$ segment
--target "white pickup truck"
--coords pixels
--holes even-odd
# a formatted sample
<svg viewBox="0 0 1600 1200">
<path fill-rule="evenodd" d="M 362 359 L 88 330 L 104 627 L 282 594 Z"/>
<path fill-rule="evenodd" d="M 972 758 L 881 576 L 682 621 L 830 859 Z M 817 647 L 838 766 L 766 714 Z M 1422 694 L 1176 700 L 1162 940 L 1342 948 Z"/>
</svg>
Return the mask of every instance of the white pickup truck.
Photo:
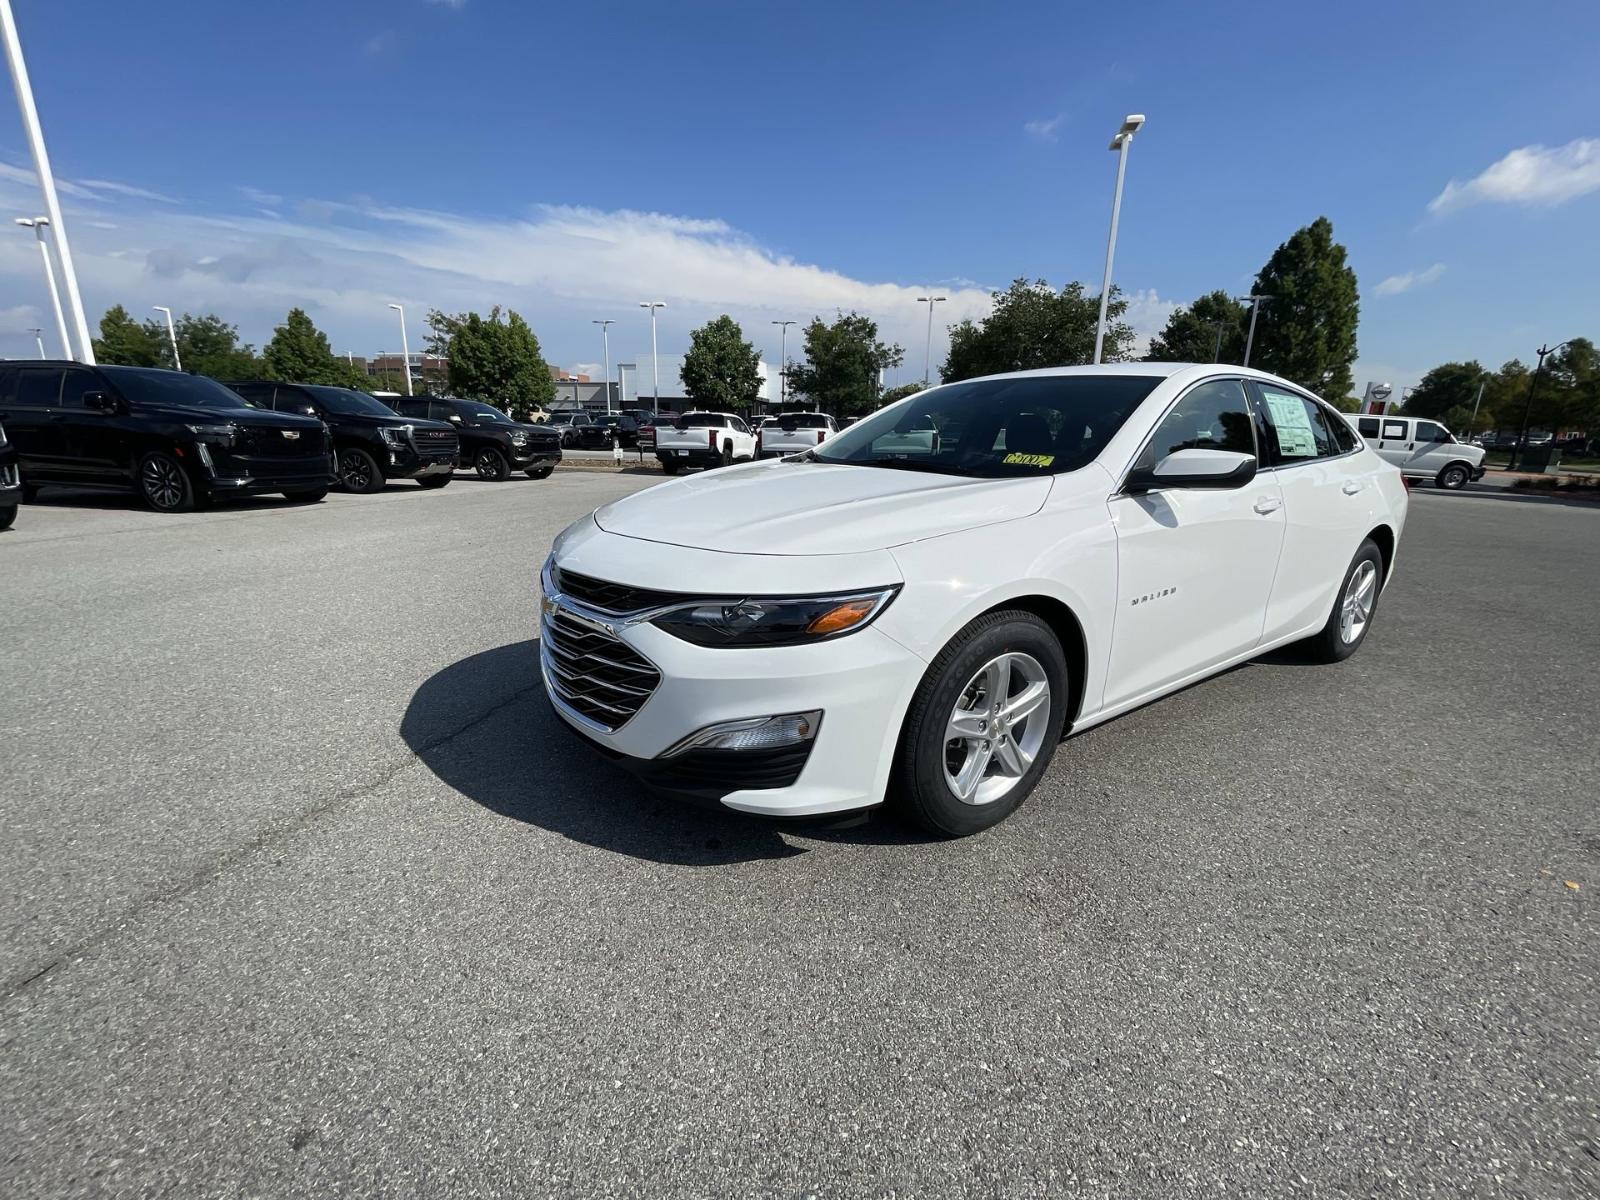
<svg viewBox="0 0 1600 1200">
<path fill-rule="evenodd" d="M 758 458 L 776 457 L 796 453 L 813 448 L 838 431 L 833 417 L 823 413 L 809 412 L 795 412 L 767 418 L 757 433 L 756 454 Z"/>
<path fill-rule="evenodd" d="M 708 467 L 724 466 L 736 461 L 754 459 L 756 452 L 756 438 L 742 419 L 732 414 L 707 412 L 688 412 L 669 424 L 655 426 L 655 454 L 665 473 L 674 474 L 683 467 Z"/>
</svg>

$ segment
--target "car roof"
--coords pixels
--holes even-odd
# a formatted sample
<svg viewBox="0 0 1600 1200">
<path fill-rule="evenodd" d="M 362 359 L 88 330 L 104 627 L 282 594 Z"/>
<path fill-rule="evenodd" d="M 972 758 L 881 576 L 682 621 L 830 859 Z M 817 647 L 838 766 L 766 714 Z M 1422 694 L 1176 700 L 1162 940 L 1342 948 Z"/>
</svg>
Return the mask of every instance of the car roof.
<svg viewBox="0 0 1600 1200">
<path fill-rule="evenodd" d="M 1136 377 L 1168 379 L 1188 374 L 1196 378 L 1218 375 L 1253 378 L 1299 388 L 1291 381 L 1254 368 L 1221 363 L 1151 362 L 1128 362 L 1092 365 L 1051 367 L 981 376 L 974 379 L 993 379 L 1062 376 L 1103 376 Z M 961 380 L 968 383 L 976 380 Z"/>
</svg>

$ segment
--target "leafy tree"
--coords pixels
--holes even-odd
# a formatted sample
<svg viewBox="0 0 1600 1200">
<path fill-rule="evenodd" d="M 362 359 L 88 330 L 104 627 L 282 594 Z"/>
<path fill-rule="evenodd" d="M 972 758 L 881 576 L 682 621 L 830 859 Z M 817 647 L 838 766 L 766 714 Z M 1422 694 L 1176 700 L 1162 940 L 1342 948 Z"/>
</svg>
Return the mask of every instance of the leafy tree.
<svg viewBox="0 0 1600 1200">
<path fill-rule="evenodd" d="M 1442 420 L 1453 409 L 1464 408 L 1469 415 L 1480 385 L 1485 385 L 1489 374 L 1477 361 L 1448 362 L 1431 369 L 1408 395 L 1404 407 L 1406 415 Z"/>
<path fill-rule="evenodd" d="M 536 336 L 518 312 L 507 310 L 504 317 L 498 304 L 486 318 L 475 312 L 448 315 L 435 309 L 428 314 L 430 333 L 426 342 L 431 353 L 449 358 L 448 388 L 455 395 L 483 400 L 509 411 L 549 405 L 555 397 L 555 385 Z"/>
<path fill-rule="evenodd" d="M 1237 363 L 1242 361 L 1248 322 L 1248 307 L 1222 290 L 1216 290 L 1201 297 L 1188 307 L 1180 307 L 1171 314 L 1163 331 L 1153 339 L 1144 360 L 1154 362 Z"/>
<path fill-rule="evenodd" d="M 95 358 L 103 364 L 151 367 L 165 364 L 161 346 L 165 341 L 165 331 L 163 327 L 161 341 L 157 342 L 147 324 L 136 322 L 123 306 L 118 304 L 105 312 L 99 323 L 100 336 L 92 341 Z"/>
<path fill-rule="evenodd" d="M 1074 281 L 1057 293 L 1045 281 L 1017 278 L 1005 292 L 993 292 L 994 308 L 978 325 L 967 319 L 950 329 L 950 351 L 939 373 L 944 382 L 1015 370 L 1082 364 L 1092 361 L 1100 298 L 1086 294 L 1083 284 Z M 1109 305 L 1103 359 L 1115 362 L 1128 356 L 1134 331 L 1121 320 L 1128 305 L 1114 287 Z"/>
<path fill-rule="evenodd" d="M 901 365 L 904 350 L 899 346 L 880 343 L 876 322 L 855 312 L 840 315 L 830 324 L 815 316 L 804 331 L 806 361 L 788 364 L 788 395 L 807 397 L 820 410 L 842 417 L 867 412 L 880 405 L 879 373 L 886 368 Z"/>
<path fill-rule="evenodd" d="M 1356 275 L 1348 265 L 1345 247 L 1333 241 L 1333 228 L 1328 218 L 1320 217 L 1279 246 L 1255 279 L 1254 294 L 1272 296 L 1259 313 L 1251 365 L 1275 373 L 1324 396 L 1343 397 L 1353 392 L 1352 368 L 1356 357 L 1359 304 Z"/>
<path fill-rule="evenodd" d="M 237 328 L 211 313 L 197 316 L 186 313 L 174 323 L 182 365 L 185 371 L 221 379 L 239 379 L 259 376 L 265 367 L 250 345 L 239 343 Z M 164 324 L 158 324 L 160 343 L 170 352 Z"/>
<path fill-rule="evenodd" d="M 898 385 L 885 391 L 880 399 L 880 404 L 886 405 L 915 394 L 925 390 L 924 384 L 919 380 L 909 383 Z"/>
<path fill-rule="evenodd" d="M 288 312 L 284 323 L 276 328 L 262 355 L 264 369 L 268 376 L 285 381 L 351 387 L 365 387 L 366 377 L 345 360 L 333 354 L 327 336 L 318 330 L 304 309 L 294 308 Z"/>
<path fill-rule="evenodd" d="M 1520 429 L 1521 416 L 1531 378 L 1531 369 L 1519 360 L 1514 359 L 1502 365 L 1500 369 L 1488 378 L 1479 419 L 1481 426 L 1486 429 L 1505 430 Z"/>
<path fill-rule="evenodd" d="M 759 354 L 744 336 L 738 323 L 725 314 L 690 332 L 690 348 L 683 360 L 680 375 L 687 395 L 697 407 L 713 411 L 729 411 L 746 408 L 754 402 L 760 387 Z"/>
<path fill-rule="evenodd" d="M 1584 338 L 1574 338 L 1566 346 L 1547 357 L 1543 377 L 1535 399 L 1531 421 L 1548 430 L 1567 429 L 1592 429 L 1600 419 L 1600 356 L 1593 342 Z"/>
</svg>

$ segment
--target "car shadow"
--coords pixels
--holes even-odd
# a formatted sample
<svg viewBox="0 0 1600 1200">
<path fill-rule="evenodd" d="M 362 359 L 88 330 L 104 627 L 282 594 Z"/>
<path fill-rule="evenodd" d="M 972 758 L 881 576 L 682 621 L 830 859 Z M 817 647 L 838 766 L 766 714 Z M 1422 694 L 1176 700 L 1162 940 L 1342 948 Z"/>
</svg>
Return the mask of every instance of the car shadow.
<svg viewBox="0 0 1600 1200">
<path fill-rule="evenodd" d="M 131 492 L 40 484 L 41 490 L 23 506 L 70 509 L 101 509 L 115 511 L 151 512 L 142 500 Z M 256 496 L 234 497 L 199 507 L 194 511 L 247 511 L 254 509 L 309 507 L 304 501 L 292 501 L 278 493 Z"/>
<path fill-rule="evenodd" d="M 1491 485 L 1474 484 L 1453 493 L 1447 490 L 1434 488 L 1427 489 L 1427 494 L 1444 496 L 1457 495 L 1489 499 L 1513 503 L 1551 505 L 1594 509 L 1600 506 L 1600 492 L 1559 489 L 1516 489 Z"/>
<path fill-rule="evenodd" d="M 788 830 L 810 839 L 867 844 L 905 844 L 922 840 L 920 835 L 878 816 L 844 829 L 817 824 L 782 825 L 725 810 L 703 809 L 654 793 L 582 741 L 551 709 L 539 679 L 535 639 L 484 651 L 451 664 L 422 683 L 407 707 L 399 729 L 406 744 L 441 781 L 493 812 L 608 851 L 671 865 L 706 866 L 788 857 L 806 852 L 784 835 Z"/>
</svg>

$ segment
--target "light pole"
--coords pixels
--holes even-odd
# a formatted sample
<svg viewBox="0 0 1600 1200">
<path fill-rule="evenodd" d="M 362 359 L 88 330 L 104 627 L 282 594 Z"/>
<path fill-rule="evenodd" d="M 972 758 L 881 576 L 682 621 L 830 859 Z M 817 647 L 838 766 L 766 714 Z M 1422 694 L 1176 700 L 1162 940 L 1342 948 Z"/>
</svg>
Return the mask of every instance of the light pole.
<svg viewBox="0 0 1600 1200">
<path fill-rule="evenodd" d="M 1243 366 L 1249 367 L 1258 312 L 1261 304 L 1272 300 L 1274 296 L 1253 294 L 1240 299 L 1251 304 L 1251 314 L 1244 357 Z"/>
<path fill-rule="evenodd" d="M 1218 321 L 1209 323 L 1216 329 L 1216 334 L 1214 348 L 1213 363 L 1220 363 L 1220 351 L 1223 333 L 1226 323 L 1225 321 Z"/>
<path fill-rule="evenodd" d="M 1101 364 L 1115 249 L 1128 150 L 1134 135 L 1146 120 L 1144 114 L 1129 114 L 1107 148 L 1118 153 L 1118 163 L 1099 313 L 1093 362 Z"/>
<path fill-rule="evenodd" d="M 770 322 L 780 327 L 780 410 L 786 403 L 787 362 L 786 357 L 786 336 L 788 327 L 798 322 L 794 320 L 774 320 Z"/>
<path fill-rule="evenodd" d="M 659 366 L 657 348 L 656 310 L 667 306 L 664 302 L 652 301 L 650 302 L 640 302 L 639 306 L 650 310 L 652 341 L 653 397 L 653 411 L 659 413 Z"/>
<path fill-rule="evenodd" d="M 90 365 L 95 364 L 92 342 L 80 295 L 61 209 L 10 1 L 0 0 L 0 30 L 25 132 L 28 139 L 48 218 L 53 229 L 79 347 L 79 360 Z M 70 342 L 67 355 L 72 358 Z"/>
<path fill-rule="evenodd" d="M 609 319 L 593 320 L 592 323 L 600 325 L 602 329 L 604 360 L 605 366 L 603 378 L 606 392 L 606 410 L 608 414 L 612 412 L 609 351 L 608 326 L 615 321 Z"/>
<path fill-rule="evenodd" d="M 30 327 L 27 331 L 35 335 L 39 358 L 44 359 L 47 357 L 42 339 L 42 330 L 37 327 Z"/>
<path fill-rule="evenodd" d="M 927 336 L 925 347 L 924 380 L 924 388 L 929 387 L 931 380 L 931 335 L 933 320 L 934 307 L 936 303 L 943 302 L 948 298 L 941 296 L 935 296 L 930 293 L 928 296 L 917 297 L 917 302 L 928 304 Z M 1098 346 L 1096 359 L 1098 363 Z"/>
<path fill-rule="evenodd" d="M 1538 350 L 1538 363 L 1531 379 L 1521 427 L 1521 435 L 1506 468 L 1507 472 L 1515 470 L 1519 457 L 1525 457 L 1526 451 L 1530 416 L 1533 402 L 1545 359 L 1549 355 L 1567 346 L 1569 342 L 1565 341 L 1553 347 L 1545 346 Z M 1556 430 L 1552 429 L 1552 446 Z"/>
<path fill-rule="evenodd" d="M 175 369 L 181 372 L 182 368 L 178 348 L 172 314 L 172 310 L 168 307 L 162 306 L 152 306 L 154 311 L 160 311 L 165 315 L 169 333 L 169 338 L 174 356 Z"/>
<path fill-rule="evenodd" d="M 574 389 L 574 411 L 578 411 L 582 409 L 580 394 L 578 373 L 574 371 L 572 378 Z"/>
<path fill-rule="evenodd" d="M 398 312 L 402 337 L 402 354 L 407 396 L 413 395 L 412 380 L 404 310 L 403 306 L 397 303 L 389 303 L 387 307 Z"/>
<path fill-rule="evenodd" d="M 65 358 L 73 358 L 72 347 L 58 289 L 45 231 L 49 224 L 49 218 L 41 216 L 33 218 L 16 218 L 15 223 L 20 226 L 33 228 L 36 234 L 59 334 L 62 340 Z"/>
<path fill-rule="evenodd" d="M 1481 381 L 1477 393 L 1475 400 L 1471 418 L 1469 422 L 1468 433 L 1469 441 L 1473 436 L 1477 417 L 1482 398 L 1486 385 L 1486 381 Z"/>
</svg>

